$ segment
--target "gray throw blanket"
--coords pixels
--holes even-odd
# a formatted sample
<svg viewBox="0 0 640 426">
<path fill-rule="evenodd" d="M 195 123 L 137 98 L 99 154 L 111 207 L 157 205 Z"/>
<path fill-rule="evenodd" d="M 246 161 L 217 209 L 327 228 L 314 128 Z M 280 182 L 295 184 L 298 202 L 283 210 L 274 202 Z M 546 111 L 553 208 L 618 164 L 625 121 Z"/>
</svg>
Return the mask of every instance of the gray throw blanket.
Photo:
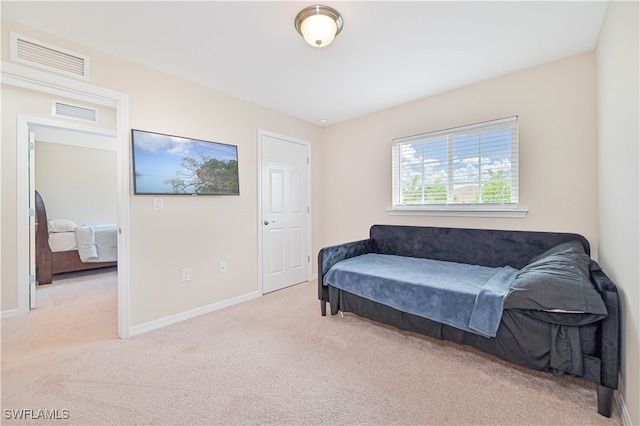
<svg viewBox="0 0 640 426">
<path fill-rule="evenodd" d="M 495 268 L 457 263 L 391 255 L 366 254 L 339 262 L 330 269 L 324 278 L 323 285 L 329 285 L 402 311 L 423 317 L 486 337 L 495 337 L 502 317 L 504 301 L 512 283 L 519 271 L 511 267 Z"/>
</svg>

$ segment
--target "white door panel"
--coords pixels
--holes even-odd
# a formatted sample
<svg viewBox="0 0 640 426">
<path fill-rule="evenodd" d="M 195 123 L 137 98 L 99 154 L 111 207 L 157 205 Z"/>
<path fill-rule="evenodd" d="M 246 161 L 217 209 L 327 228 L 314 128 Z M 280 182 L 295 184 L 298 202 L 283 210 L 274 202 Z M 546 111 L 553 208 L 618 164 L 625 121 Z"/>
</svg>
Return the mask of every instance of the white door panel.
<svg viewBox="0 0 640 426">
<path fill-rule="evenodd" d="M 292 270 L 297 269 L 303 268 L 304 264 L 303 261 L 304 249 L 303 245 L 304 241 L 304 229 L 301 227 L 290 227 L 290 252 L 291 260 L 290 264 Z"/>
<path fill-rule="evenodd" d="M 270 243 L 270 263 L 269 274 L 274 275 L 283 273 L 285 269 L 284 263 L 285 249 L 284 234 L 283 229 L 272 229 L 274 228 L 268 230 L 268 239 Z"/>
<path fill-rule="evenodd" d="M 284 209 L 283 192 L 284 194 L 284 175 L 283 171 L 279 170 L 269 170 L 270 177 L 269 178 L 269 189 L 270 201 L 268 204 L 269 211 L 267 212 L 271 215 L 282 214 Z"/>
</svg>

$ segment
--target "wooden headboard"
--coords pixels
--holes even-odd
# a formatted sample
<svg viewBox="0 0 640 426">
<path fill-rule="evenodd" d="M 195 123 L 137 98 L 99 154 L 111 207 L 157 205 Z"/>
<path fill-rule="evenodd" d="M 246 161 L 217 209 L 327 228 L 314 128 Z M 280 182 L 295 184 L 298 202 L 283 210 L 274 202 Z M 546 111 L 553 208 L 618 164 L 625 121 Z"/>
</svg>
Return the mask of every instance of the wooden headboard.
<svg viewBox="0 0 640 426">
<path fill-rule="evenodd" d="M 52 271 L 52 252 L 48 242 L 48 220 L 45 205 L 40 193 L 36 190 L 35 193 L 36 229 L 36 235 L 35 239 L 36 249 L 36 264 L 41 276 L 43 271 Z"/>
</svg>

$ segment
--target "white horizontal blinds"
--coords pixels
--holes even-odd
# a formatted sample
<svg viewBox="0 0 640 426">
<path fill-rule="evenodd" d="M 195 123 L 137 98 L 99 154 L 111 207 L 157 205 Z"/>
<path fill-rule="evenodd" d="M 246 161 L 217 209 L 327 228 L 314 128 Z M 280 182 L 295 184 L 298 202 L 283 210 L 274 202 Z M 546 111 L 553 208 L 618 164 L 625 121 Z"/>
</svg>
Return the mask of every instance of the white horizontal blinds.
<svg viewBox="0 0 640 426">
<path fill-rule="evenodd" d="M 508 205 L 518 204 L 517 136 L 517 117 L 502 119 L 394 140 L 393 147 L 393 206 L 465 205 L 489 204 Z"/>
</svg>

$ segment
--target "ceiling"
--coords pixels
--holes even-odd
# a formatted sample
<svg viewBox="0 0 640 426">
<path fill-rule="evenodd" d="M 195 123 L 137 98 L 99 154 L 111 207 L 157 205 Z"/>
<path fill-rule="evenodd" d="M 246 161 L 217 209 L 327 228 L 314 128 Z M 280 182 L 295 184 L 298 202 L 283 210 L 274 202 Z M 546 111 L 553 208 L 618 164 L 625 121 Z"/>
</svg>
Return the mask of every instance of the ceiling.
<svg viewBox="0 0 640 426">
<path fill-rule="evenodd" d="M 336 8 L 343 16 L 345 27 L 330 46 L 316 49 L 306 44 L 294 27 L 294 18 L 301 9 L 315 3 L 306 1 L 198 1 L 194 2 L 146 1 L 137 2 L 115 1 L 32 2 L 2 0 L 1 6 L 2 17 L 159 70 L 225 93 L 319 125 L 329 125 L 474 83 L 594 49 L 608 2 L 584 1 L 489 2 L 381 1 L 328 1 L 321 3 Z"/>
</svg>

